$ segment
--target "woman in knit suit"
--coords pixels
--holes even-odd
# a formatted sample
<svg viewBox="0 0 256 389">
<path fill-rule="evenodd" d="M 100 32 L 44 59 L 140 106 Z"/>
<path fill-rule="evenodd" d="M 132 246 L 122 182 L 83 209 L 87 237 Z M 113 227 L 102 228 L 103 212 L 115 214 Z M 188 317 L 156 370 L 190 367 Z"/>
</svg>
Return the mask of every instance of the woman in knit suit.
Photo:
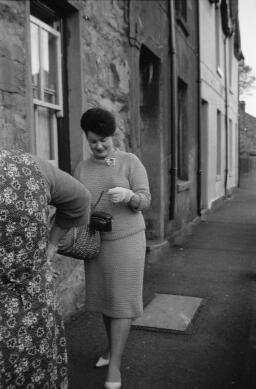
<svg viewBox="0 0 256 389">
<path fill-rule="evenodd" d="M 90 191 L 95 203 L 103 189 L 105 192 L 96 210 L 108 212 L 113 215 L 112 232 L 102 233 L 102 244 L 101 251 L 97 258 L 86 263 L 86 306 L 88 310 L 102 313 L 109 342 L 104 354 L 97 362 L 96 367 L 108 365 L 108 372 L 104 388 L 115 389 L 121 388 L 121 376 L 120 372 L 121 358 L 130 329 L 132 319 L 141 315 L 143 310 L 142 297 L 143 278 L 146 246 L 145 241 L 145 223 L 141 211 L 149 207 L 151 198 L 146 170 L 138 158 L 133 154 L 115 149 L 113 143 L 113 136 L 116 128 L 114 116 L 109 112 L 100 108 L 91 108 L 83 114 L 81 120 L 81 126 L 86 135 L 92 154 L 88 160 L 81 161 L 75 170 L 75 175 Z"/>
</svg>

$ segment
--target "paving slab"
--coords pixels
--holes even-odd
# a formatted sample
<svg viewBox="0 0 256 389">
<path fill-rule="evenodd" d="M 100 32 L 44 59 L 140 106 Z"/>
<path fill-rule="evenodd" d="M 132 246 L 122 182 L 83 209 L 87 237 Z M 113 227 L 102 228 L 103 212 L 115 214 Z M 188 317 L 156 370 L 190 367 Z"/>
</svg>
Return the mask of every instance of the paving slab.
<svg viewBox="0 0 256 389">
<path fill-rule="evenodd" d="M 202 298 L 187 296 L 164 294 L 156 293 L 152 301 L 144 308 L 144 314 L 133 322 L 132 326 L 136 328 L 178 332 L 186 332 L 191 324 L 194 317 L 199 308 L 202 303 Z"/>
</svg>

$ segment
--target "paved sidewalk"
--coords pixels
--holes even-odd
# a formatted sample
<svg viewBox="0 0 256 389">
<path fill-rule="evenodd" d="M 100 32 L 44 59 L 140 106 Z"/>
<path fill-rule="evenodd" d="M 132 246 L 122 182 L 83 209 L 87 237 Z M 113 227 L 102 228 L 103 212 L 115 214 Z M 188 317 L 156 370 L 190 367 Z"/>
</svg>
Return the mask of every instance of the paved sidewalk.
<svg viewBox="0 0 256 389">
<path fill-rule="evenodd" d="M 132 329 L 125 352 L 122 368 L 123 389 L 219 389 L 234 388 L 247 389 L 256 388 L 254 371 L 256 363 L 256 293 L 255 289 L 256 279 L 256 177 L 247 177 L 241 181 L 241 186 L 230 200 L 225 200 L 219 208 L 206 216 L 206 220 L 198 223 L 182 246 L 172 247 L 165 257 L 153 264 L 147 264 L 145 272 L 144 297 L 146 302 L 156 293 L 162 293 L 203 298 L 203 304 L 187 333 L 178 334 L 167 332 Z M 95 369 L 94 364 L 104 348 L 106 339 L 100 315 L 80 311 L 66 325 L 68 344 L 70 375 L 70 389 L 102 389 L 107 369 Z"/>
</svg>

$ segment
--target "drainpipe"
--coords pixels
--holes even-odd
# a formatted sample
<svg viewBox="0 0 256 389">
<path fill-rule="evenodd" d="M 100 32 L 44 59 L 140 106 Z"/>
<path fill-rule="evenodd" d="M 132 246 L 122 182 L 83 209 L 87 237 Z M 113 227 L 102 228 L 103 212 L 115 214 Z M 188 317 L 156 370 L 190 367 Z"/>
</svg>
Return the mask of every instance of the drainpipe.
<svg viewBox="0 0 256 389">
<path fill-rule="evenodd" d="M 169 171 L 171 178 L 171 185 L 170 208 L 170 220 L 174 219 L 175 215 L 176 190 L 177 176 L 177 59 L 176 44 L 175 17 L 174 0 L 169 0 L 168 4 L 169 20 L 169 40 L 171 59 L 171 69 L 170 86 L 171 94 L 170 92 L 171 102 L 171 167 Z"/>
<path fill-rule="evenodd" d="M 238 156 L 237 160 L 238 172 L 238 188 L 240 188 L 241 181 L 240 164 L 241 163 L 240 161 L 241 143 L 241 125 L 240 108 L 239 103 L 240 99 L 239 94 L 239 89 L 238 91 L 238 119 L 237 123 L 238 129 L 237 128 L 238 138 Z"/>
<path fill-rule="evenodd" d="M 229 197 L 228 196 L 227 190 L 228 174 L 228 159 L 229 155 L 228 138 L 228 89 L 227 70 L 227 60 L 226 45 L 228 36 L 226 35 L 225 34 L 224 43 L 224 69 L 225 77 L 224 75 L 225 81 L 225 177 L 224 188 L 225 198 Z"/>
<path fill-rule="evenodd" d="M 197 136 L 198 142 L 198 159 L 197 164 L 198 162 L 197 170 L 198 168 L 197 175 L 197 212 L 200 217 L 201 215 L 201 191 L 202 175 L 202 171 L 201 148 L 201 82 L 200 59 L 200 10 L 199 1 L 201 0 L 197 0 L 197 40 L 198 44 L 197 63 L 197 83 L 198 91 L 197 89 L 198 97 L 198 105 L 197 109 L 198 113 L 198 132 Z"/>
<path fill-rule="evenodd" d="M 241 180 L 240 164 L 241 164 L 240 156 L 241 150 L 241 120 L 240 101 L 240 92 L 239 83 L 237 86 L 238 105 L 238 119 L 237 123 L 238 129 L 237 127 L 238 141 L 237 148 L 238 156 L 237 160 L 238 178 L 238 184 L 237 182 L 238 188 L 240 188 Z M 238 76 L 239 77 L 240 77 L 239 73 Z"/>
</svg>

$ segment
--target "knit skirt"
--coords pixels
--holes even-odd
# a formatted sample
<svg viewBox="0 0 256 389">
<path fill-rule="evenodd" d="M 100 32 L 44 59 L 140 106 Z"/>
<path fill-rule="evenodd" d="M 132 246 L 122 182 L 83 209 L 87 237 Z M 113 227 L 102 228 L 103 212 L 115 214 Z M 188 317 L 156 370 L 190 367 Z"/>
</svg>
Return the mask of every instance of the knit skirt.
<svg viewBox="0 0 256 389">
<path fill-rule="evenodd" d="M 106 241 L 102 241 L 101 250 L 97 257 L 85 263 L 86 293 L 86 309 L 90 311 L 99 312 L 109 317 L 116 318 L 132 318 L 140 316 L 143 311 L 143 303 L 142 299 L 145 256 L 146 247 L 145 232 L 140 232 L 121 239 Z"/>
</svg>

